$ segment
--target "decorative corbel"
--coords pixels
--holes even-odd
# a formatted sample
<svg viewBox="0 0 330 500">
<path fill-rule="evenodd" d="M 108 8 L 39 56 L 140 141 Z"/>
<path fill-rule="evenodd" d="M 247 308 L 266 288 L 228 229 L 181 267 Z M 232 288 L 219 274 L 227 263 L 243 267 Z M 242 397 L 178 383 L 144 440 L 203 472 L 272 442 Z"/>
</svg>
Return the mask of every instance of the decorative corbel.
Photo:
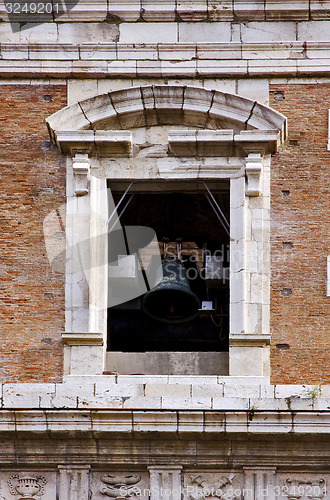
<svg viewBox="0 0 330 500">
<path fill-rule="evenodd" d="M 75 196 L 82 196 L 87 195 L 89 191 L 88 186 L 88 178 L 90 167 L 90 162 L 87 154 L 80 154 L 76 153 L 72 160 L 73 162 L 73 171 L 75 183 Z"/>
<path fill-rule="evenodd" d="M 246 172 L 247 182 L 246 195 L 251 197 L 255 197 L 261 195 L 261 183 L 262 161 L 262 156 L 258 153 L 250 153 L 246 159 Z"/>
</svg>

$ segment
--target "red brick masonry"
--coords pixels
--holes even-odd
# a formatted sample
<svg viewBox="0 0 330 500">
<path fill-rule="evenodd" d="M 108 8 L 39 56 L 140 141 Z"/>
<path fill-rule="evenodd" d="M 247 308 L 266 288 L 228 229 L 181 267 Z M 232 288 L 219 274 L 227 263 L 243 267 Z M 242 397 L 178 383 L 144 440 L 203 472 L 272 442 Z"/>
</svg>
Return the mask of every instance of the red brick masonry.
<svg viewBox="0 0 330 500">
<path fill-rule="evenodd" d="M 330 106 L 330 84 L 295 85 L 272 85 L 270 89 L 270 106 L 288 116 L 289 143 L 273 158 L 271 178 L 271 266 L 272 276 L 271 299 L 272 367 L 272 383 L 330 383 L 330 298 L 326 296 L 326 263 L 330 250 L 330 153 L 327 149 L 328 121 L 328 110 Z M 291 348 L 286 350 L 275 348 L 278 343 L 287 343 Z M 288 245 L 282 244 L 292 242 L 292 248 Z M 283 291 L 286 287 L 292 291 Z"/>
<path fill-rule="evenodd" d="M 59 381 L 62 373 L 62 356 L 61 333 L 64 328 L 64 275 L 52 273 L 47 257 L 43 236 L 43 221 L 45 216 L 65 201 L 65 162 L 63 156 L 50 143 L 45 118 L 66 105 L 66 85 L 20 85 L 1 85 L 0 140 L 1 164 L 0 215 L 0 253 L 1 257 L 0 304 L 0 380 L 9 382 L 19 381 L 26 382 Z"/>
</svg>

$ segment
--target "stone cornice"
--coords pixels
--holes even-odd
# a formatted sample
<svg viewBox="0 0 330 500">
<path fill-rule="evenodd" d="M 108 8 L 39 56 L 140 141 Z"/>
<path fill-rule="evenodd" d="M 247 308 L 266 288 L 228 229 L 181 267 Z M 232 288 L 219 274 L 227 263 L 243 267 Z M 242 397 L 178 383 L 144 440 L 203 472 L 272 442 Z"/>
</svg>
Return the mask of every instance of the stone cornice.
<svg viewBox="0 0 330 500">
<path fill-rule="evenodd" d="M 221 435 L 248 433 L 252 435 L 281 434 L 304 434 L 308 433 L 319 434 L 328 434 L 330 427 L 330 411 L 291 411 L 259 410 L 254 408 L 249 410 L 231 410 L 229 407 L 220 411 L 188 410 L 169 410 L 161 411 L 144 408 L 143 410 L 102 410 L 86 409 L 78 410 L 24 409 L 0 410 L 0 432 L 33 432 L 53 434 L 71 431 L 89 433 L 100 433 L 104 432 L 108 434 L 129 433 L 151 433 L 156 432 L 165 436 L 178 433 L 182 434 L 203 433 L 203 435 L 214 433 Z"/>
<path fill-rule="evenodd" d="M 59 78 L 70 77 L 136 77 L 192 77 L 275 76 L 309 76 L 330 76 L 330 42 L 292 42 L 242 43 L 233 42 L 229 43 L 208 43 L 188 44 L 184 43 L 162 44 L 125 44 L 121 43 L 99 44 L 1 44 L 0 53 L 0 71 L 3 77 L 28 77 L 47 76 Z"/>
<path fill-rule="evenodd" d="M 191 0 L 187 2 L 177 2 L 173 0 L 156 0 L 152 2 L 145 2 L 145 0 L 113 0 L 107 4 L 107 0 L 100 0 L 79 2 L 73 9 L 57 18 L 58 22 L 96 22 L 109 19 L 118 23 L 125 22 L 171 22 L 176 21 L 180 22 L 213 21 L 253 21 L 300 20 L 304 21 L 311 20 L 328 20 L 330 13 L 330 2 L 318 0 L 296 0 L 275 2 L 271 0 L 252 0 L 248 1 L 236 0 L 227 0 L 220 2 L 208 2 L 204 0 Z M 7 21 L 7 16 L 4 5 L 0 6 L 0 16 Z M 23 13 L 21 17 L 15 16 L 15 22 L 27 21 Z"/>
</svg>

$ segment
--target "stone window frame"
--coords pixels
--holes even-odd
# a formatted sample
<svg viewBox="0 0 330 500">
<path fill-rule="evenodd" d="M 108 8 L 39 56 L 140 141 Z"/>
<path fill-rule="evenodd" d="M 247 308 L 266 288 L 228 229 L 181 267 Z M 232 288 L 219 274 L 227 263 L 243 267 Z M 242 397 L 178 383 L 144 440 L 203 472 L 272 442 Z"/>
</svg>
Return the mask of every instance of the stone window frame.
<svg viewBox="0 0 330 500">
<path fill-rule="evenodd" d="M 157 175 L 146 172 L 142 173 L 143 179 L 230 179 L 230 252 L 231 256 L 230 275 L 230 318 L 229 375 L 269 376 L 270 312 L 269 288 L 270 284 L 269 246 L 270 174 L 271 157 L 285 140 L 287 135 L 285 116 L 255 101 L 235 95 L 188 86 L 147 85 L 102 94 L 73 104 L 59 111 L 47 119 L 50 134 L 53 141 L 67 157 L 67 195 L 68 199 L 67 232 L 73 234 L 79 217 L 80 232 L 95 237 L 104 233 L 107 207 L 106 184 L 108 178 L 135 179 L 126 166 L 134 163 L 134 142 L 132 130 L 171 123 L 190 128 L 168 131 L 168 144 L 173 156 L 156 158 Z M 88 300 L 88 289 L 84 285 L 78 292 L 70 268 L 70 250 L 68 255 L 66 307 L 68 318 L 76 313 L 84 320 L 77 326 L 69 318 L 63 338 L 65 346 L 65 374 L 102 374 L 104 369 L 106 326 L 106 284 L 104 268 L 91 264 L 99 259 L 99 246 L 91 244 L 86 257 L 90 264 L 89 296 L 96 297 L 96 304 Z M 101 167 L 101 158 L 117 159 L 114 169 Z M 189 158 L 182 157 L 182 147 L 190 149 Z M 118 171 L 118 157 L 126 169 Z M 206 155 L 210 148 L 214 156 Z"/>
</svg>

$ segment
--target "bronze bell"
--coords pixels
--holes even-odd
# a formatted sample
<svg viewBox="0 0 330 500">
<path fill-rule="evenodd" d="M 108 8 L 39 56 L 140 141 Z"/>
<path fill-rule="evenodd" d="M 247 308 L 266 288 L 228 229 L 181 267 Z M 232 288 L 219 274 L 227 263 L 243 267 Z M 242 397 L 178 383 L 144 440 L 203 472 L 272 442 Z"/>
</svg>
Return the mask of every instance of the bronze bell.
<svg viewBox="0 0 330 500">
<path fill-rule="evenodd" d="M 163 277 L 159 283 L 152 289 L 144 295 L 142 302 L 142 308 L 146 314 L 152 318 L 162 322 L 173 323 L 183 323 L 194 319 L 198 314 L 198 310 L 200 307 L 200 301 L 197 295 L 191 291 L 186 269 L 179 261 L 167 261 L 162 265 Z"/>
</svg>

